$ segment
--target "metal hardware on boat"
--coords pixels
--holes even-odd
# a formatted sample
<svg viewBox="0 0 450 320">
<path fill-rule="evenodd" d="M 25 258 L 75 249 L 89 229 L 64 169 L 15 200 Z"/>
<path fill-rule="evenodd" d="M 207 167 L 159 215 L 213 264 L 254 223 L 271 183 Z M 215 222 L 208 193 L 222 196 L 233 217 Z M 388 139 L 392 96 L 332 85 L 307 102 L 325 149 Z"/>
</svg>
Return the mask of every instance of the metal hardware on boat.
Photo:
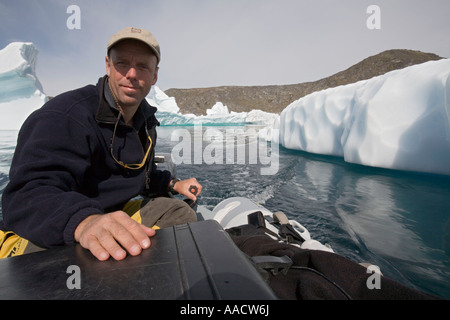
<svg viewBox="0 0 450 320">
<path fill-rule="evenodd" d="M 255 256 L 250 259 L 256 267 L 258 269 L 271 272 L 274 276 L 281 272 L 284 275 L 286 275 L 293 262 L 288 256 L 276 257 L 278 256 Z"/>
</svg>

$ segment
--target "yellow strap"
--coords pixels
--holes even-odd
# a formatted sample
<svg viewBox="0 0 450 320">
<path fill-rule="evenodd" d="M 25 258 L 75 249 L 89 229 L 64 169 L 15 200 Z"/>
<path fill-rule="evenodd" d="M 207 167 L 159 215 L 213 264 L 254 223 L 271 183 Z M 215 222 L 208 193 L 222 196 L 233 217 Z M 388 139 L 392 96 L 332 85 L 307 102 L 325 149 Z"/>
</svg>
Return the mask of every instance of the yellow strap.
<svg viewBox="0 0 450 320">
<path fill-rule="evenodd" d="M 0 259 L 19 255 L 23 254 L 28 244 L 28 240 L 22 238 L 14 233 L 10 231 L 5 232 L 0 230 Z"/>
<path fill-rule="evenodd" d="M 127 202 L 124 206 L 122 210 L 128 214 L 131 218 L 141 224 L 142 224 L 142 218 L 140 212 L 140 210 L 143 200 L 134 200 Z M 153 225 L 152 229 L 156 230 L 160 229 L 157 225 Z"/>
<path fill-rule="evenodd" d="M 123 208 L 123 211 L 127 213 L 131 218 L 141 224 L 142 222 L 142 218 L 140 214 L 140 210 L 143 200 L 134 200 L 127 202 Z"/>
</svg>

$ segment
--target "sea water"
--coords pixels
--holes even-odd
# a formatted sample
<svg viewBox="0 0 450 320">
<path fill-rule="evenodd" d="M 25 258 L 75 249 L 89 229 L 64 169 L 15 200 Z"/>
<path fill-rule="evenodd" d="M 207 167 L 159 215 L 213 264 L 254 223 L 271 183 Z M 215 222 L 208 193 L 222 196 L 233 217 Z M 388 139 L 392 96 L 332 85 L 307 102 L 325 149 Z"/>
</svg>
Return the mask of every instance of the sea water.
<svg viewBox="0 0 450 320">
<path fill-rule="evenodd" d="M 203 186 L 203 191 L 197 202 L 211 209 L 224 199 L 235 196 L 246 197 L 257 202 L 272 211 L 283 211 L 289 218 L 297 221 L 307 228 L 314 239 L 330 245 L 335 252 L 357 262 L 366 262 L 378 266 L 383 274 L 408 286 L 445 298 L 450 300 L 450 177 L 420 174 L 373 168 L 346 163 L 340 158 L 321 156 L 290 150 L 280 147 L 277 156 L 278 165 L 276 174 L 262 176 L 260 168 L 268 165 L 247 159 L 238 163 L 177 163 L 177 175 L 182 178 L 196 177 Z M 0 131 L 0 194 L 8 183 L 8 172 L 14 150 L 17 131 Z M 169 153 L 179 149 L 180 140 L 172 133 L 181 127 L 159 127 L 158 132 L 157 153 Z M 211 140 L 204 135 L 206 127 L 200 132 L 203 150 L 211 146 Z M 193 135 L 198 134 L 193 127 L 182 127 Z M 214 127 L 224 132 L 231 127 Z"/>
</svg>

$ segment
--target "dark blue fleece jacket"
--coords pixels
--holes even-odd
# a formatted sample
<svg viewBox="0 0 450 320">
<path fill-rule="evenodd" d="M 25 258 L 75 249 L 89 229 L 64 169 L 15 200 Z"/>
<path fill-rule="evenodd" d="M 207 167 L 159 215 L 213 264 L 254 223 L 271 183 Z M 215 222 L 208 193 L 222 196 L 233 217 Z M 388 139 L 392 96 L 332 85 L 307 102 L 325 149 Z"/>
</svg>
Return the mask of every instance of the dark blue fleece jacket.
<svg viewBox="0 0 450 320">
<path fill-rule="evenodd" d="M 156 128 L 159 124 L 155 117 L 156 108 L 152 107 L 144 99 L 134 117 L 134 127 L 126 126 L 121 119 L 117 128 L 114 141 L 114 156 L 125 163 L 140 163 L 144 157 L 144 151 L 149 144 L 145 128 L 145 123 L 153 142 L 148 164 L 139 170 L 126 169 L 116 163 L 111 156 L 110 144 L 118 114 L 105 76 L 99 80 L 97 86 L 91 85 L 65 93 L 54 98 L 30 115 L 21 128 L 9 175 L 10 181 L 3 193 L 2 200 L 3 220 L 0 224 L 0 230 L 13 231 L 20 236 L 40 246 L 49 247 L 74 243 L 74 232 L 79 223 L 90 215 L 110 212 L 121 209 L 128 200 L 146 192 L 166 195 L 171 176 L 169 171 L 157 171 L 154 162 L 154 150 L 156 142 Z M 149 190 L 145 190 L 146 181 L 151 186 Z"/>
</svg>

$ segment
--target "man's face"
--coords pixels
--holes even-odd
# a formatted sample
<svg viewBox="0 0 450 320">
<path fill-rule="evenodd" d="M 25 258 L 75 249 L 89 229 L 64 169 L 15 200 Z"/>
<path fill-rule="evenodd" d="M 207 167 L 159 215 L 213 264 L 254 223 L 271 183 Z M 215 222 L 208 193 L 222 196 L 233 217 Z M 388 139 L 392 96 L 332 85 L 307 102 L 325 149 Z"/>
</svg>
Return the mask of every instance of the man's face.
<svg viewBox="0 0 450 320">
<path fill-rule="evenodd" d="M 111 88 L 119 103 L 122 108 L 133 107 L 137 107 L 148 94 L 152 86 L 156 83 L 158 74 L 157 59 L 150 49 L 144 44 L 138 41 L 132 40 L 125 40 L 120 42 L 111 49 L 109 56 L 106 57 L 106 71 L 109 78 Z"/>
</svg>

